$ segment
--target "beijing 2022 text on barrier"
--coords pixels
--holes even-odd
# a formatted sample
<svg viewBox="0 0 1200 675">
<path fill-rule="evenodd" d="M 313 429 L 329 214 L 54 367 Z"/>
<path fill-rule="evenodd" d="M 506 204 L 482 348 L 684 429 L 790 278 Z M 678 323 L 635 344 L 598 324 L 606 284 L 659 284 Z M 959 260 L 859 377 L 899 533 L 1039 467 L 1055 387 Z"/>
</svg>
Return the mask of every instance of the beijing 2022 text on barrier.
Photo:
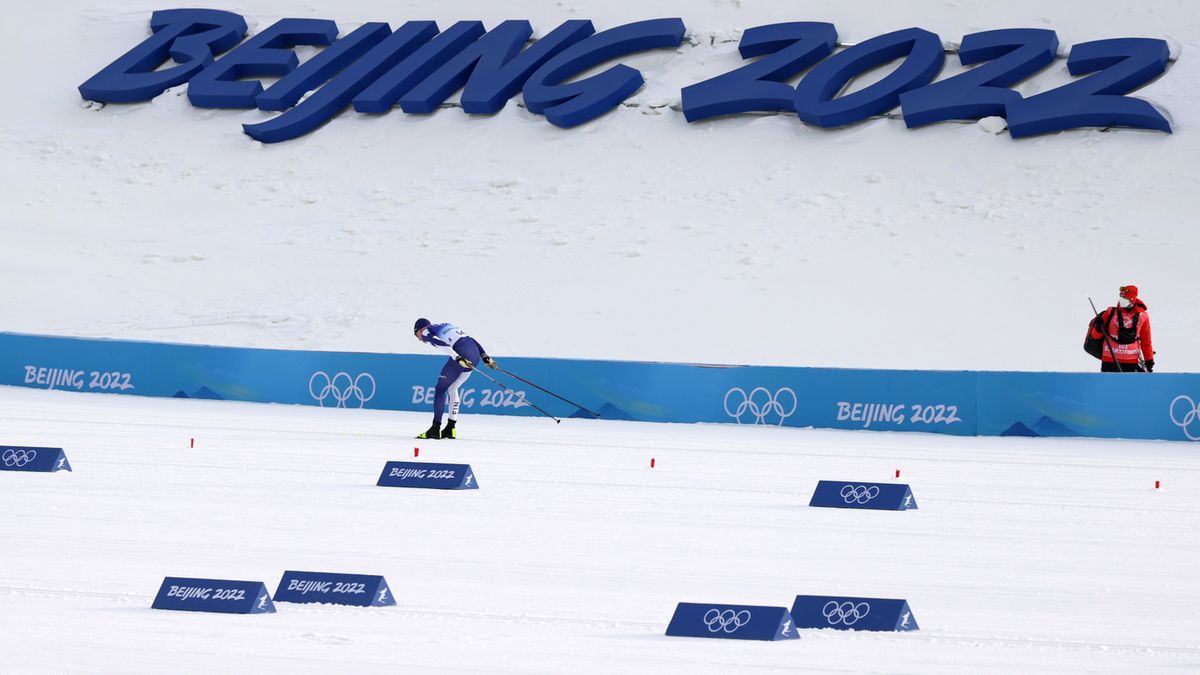
<svg viewBox="0 0 1200 675">
<path fill-rule="evenodd" d="M 609 420 L 687 423 L 695 422 L 882 431 L 913 431 L 970 436 L 1090 437 L 1200 441 L 1200 374 L 1160 374 L 1124 378 L 1096 373 L 923 371 L 715 365 L 507 357 L 506 366 L 536 382 L 547 383 Z M 257 349 L 0 333 L 0 384 L 54 390 L 429 412 L 432 408 L 434 381 L 442 356 Z M 513 380 L 506 391 L 487 381 L 472 379 L 463 391 L 463 412 L 508 415 L 537 415 L 526 398 L 558 416 L 592 419 L 591 415 Z"/>
</svg>

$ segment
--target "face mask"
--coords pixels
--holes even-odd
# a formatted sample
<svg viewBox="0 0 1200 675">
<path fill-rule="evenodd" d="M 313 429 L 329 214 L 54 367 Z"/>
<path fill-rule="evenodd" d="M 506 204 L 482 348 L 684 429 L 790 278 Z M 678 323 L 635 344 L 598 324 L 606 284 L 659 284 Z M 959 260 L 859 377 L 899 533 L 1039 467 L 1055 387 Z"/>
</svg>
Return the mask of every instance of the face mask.
<svg viewBox="0 0 1200 675">
<path fill-rule="evenodd" d="M 1130 308 L 1133 304 L 1131 300 L 1124 297 L 1120 297 L 1118 304 L 1120 308 L 1126 309 Z"/>
</svg>

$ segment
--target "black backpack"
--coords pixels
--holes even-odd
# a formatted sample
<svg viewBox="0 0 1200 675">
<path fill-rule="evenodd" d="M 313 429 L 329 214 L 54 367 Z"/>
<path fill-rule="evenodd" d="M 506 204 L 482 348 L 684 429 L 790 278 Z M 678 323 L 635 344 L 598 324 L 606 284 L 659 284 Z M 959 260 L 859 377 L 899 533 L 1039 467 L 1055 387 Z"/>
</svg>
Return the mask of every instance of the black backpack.
<svg viewBox="0 0 1200 675">
<path fill-rule="evenodd" d="M 1107 326 L 1111 322 L 1113 309 L 1109 309 L 1091 321 L 1083 346 L 1084 351 L 1100 360 L 1106 348 L 1105 343 L 1105 335 L 1107 335 Z M 1119 322 L 1118 334 L 1116 340 L 1116 344 L 1131 344 L 1137 341 L 1141 312 L 1133 314 L 1132 327 L 1126 328 L 1123 321 Z M 1101 333 L 1099 338 L 1092 338 L 1092 328 Z"/>
</svg>

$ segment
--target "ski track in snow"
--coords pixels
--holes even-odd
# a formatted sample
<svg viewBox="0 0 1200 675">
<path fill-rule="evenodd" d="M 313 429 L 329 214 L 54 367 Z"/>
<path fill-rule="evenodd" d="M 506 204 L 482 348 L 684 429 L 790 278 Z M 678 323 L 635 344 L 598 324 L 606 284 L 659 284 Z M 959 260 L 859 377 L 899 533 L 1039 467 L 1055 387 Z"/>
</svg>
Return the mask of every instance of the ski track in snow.
<svg viewBox="0 0 1200 675">
<path fill-rule="evenodd" d="M 666 425 L 570 420 L 558 428 L 541 419 L 464 416 L 458 441 L 420 442 L 409 438 L 427 419 L 417 414 L 95 395 L 0 388 L 0 423 L 6 443 L 63 445 L 75 473 L 1 475 L 0 635 L 22 649 L 0 656 L 0 670 L 98 672 L 287 669 L 297 672 L 774 672 L 1143 672 L 1200 668 L 1194 571 L 1200 470 L 1186 446 L 1165 443 L 1053 439 L 968 439 L 918 434 L 861 433 L 715 425 Z M 905 597 L 922 629 L 905 635 L 806 631 L 799 642 L 778 644 L 666 638 L 664 629 L 677 601 L 789 605 L 796 593 Z M 280 603 L 274 615 L 232 616 L 149 610 L 159 583 L 167 575 L 263 580 L 272 592 L 286 568 L 384 574 L 399 602 L 395 608 L 369 609 Z M 914 490 L 921 510 L 899 513 L 808 508 L 807 502 L 819 478 L 888 481 L 897 467 Z M 410 458 L 416 445 L 423 461 L 470 462 L 482 485 L 479 491 L 447 492 L 379 488 L 373 485 L 385 460 Z"/>
</svg>

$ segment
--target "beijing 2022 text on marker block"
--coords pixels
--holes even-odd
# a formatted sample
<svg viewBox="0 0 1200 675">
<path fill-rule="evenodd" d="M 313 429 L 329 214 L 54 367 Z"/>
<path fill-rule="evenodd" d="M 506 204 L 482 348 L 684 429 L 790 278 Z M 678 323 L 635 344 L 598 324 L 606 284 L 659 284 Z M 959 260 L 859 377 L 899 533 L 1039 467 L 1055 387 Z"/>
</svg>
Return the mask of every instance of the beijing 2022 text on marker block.
<svg viewBox="0 0 1200 675">
<path fill-rule="evenodd" d="M 800 637 L 786 607 L 752 606 L 697 603 L 686 603 L 680 602 L 666 630 L 666 636 L 772 641 L 796 639 Z"/>
<path fill-rule="evenodd" d="M 386 464 L 376 485 L 380 486 L 454 490 L 463 489 L 478 489 L 478 485 L 470 466 L 465 464 L 446 464 L 400 461 L 391 461 Z"/>
<path fill-rule="evenodd" d="M 63 448 L 8 446 L 0 446 L 0 470 L 9 471 L 42 472 L 72 471 Z"/>
<path fill-rule="evenodd" d="M 396 602 L 384 577 L 377 575 L 370 575 L 293 571 L 285 571 L 274 597 L 275 602 L 312 603 L 323 603 L 370 607 L 395 606 Z"/>
<path fill-rule="evenodd" d="M 907 631 L 918 630 L 918 625 L 906 600 L 856 597 L 797 595 L 790 613 L 799 628 L 828 628 L 840 630 L 881 631 Z"/>
<path fill-rule="evenodd" d="M 903 511 L 918 509 L 917 503 L 909 485 L 902 484 L 833 481 L 821 480 L 818 484 L 810 501 L 810 506 L 821 507 Z"/>
<path fill-rule="evenodd" d="M 269 592 L 263 582 L 166 577 L 151 608 L 157 609 L 246 614 L 272 613 L 276 611 Z"/>
</svg>

